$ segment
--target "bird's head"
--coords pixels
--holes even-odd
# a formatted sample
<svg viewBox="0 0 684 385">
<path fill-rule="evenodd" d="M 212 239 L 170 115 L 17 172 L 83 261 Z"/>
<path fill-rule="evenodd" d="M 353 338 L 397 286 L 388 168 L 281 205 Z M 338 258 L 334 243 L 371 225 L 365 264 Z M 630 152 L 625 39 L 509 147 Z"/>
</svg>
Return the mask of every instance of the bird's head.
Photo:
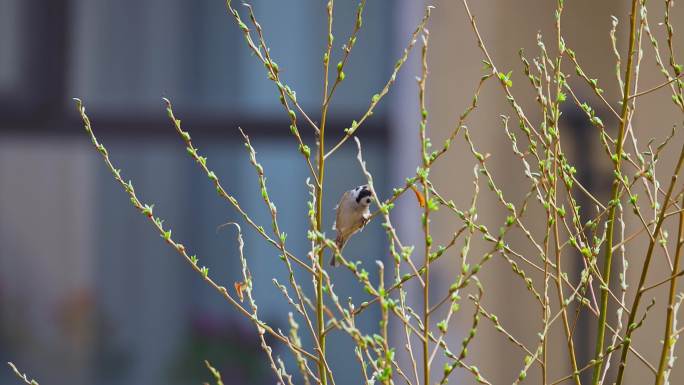
<svg viewBox="0 0 684 385">
<path fill-rule="evenodd" d="M 372 198 L 373 194 L 368 185 L 363 185 L 355 188 L 351 191 L 352 197 L 358 205 L 365 207 L 371 206 Z"/>
</svg>

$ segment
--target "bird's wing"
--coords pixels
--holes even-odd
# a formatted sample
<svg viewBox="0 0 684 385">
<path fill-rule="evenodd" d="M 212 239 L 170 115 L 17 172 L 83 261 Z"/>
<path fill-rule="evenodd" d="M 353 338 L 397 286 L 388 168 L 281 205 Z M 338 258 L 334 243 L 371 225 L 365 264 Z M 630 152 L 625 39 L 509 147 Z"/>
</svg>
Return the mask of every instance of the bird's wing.
<svg viewBox="0 0 684 385">
<path fill-rule="evenodd" d="M 348 195 L 350 191 L 346 191 L 341 197 L 338 203 L 335 208 L 336 212 L 336 217 L 335 221 L 333 225 L 333 230 L 337 231 L 337 223 L 339 223 L 341 210 L 340 209 L 343 205 L 343 203 Z"/>
</svg>

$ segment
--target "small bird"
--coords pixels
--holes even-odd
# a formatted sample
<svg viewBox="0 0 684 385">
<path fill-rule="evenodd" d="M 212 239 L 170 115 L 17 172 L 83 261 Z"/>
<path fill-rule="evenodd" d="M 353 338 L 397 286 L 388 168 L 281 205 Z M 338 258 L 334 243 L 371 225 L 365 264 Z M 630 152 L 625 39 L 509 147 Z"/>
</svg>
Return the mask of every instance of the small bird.
<svg viewBox="0 0 684 385">
<path fill-rule="evenodd" d="M 341 251 L 349 238 L 355 233 L 362 229 L 370 219 L 370 206 L 373 194 L 370 190 L 368 185 L 363 185 L 347 191 L 343 194 L 336 208 L 336 219 L 332 229 L 337 231 L 336 244 L 337 248 Z M 331 265 L 335 266 L 335 258 L 334 255 L 331 261 Z"/>
</svg>

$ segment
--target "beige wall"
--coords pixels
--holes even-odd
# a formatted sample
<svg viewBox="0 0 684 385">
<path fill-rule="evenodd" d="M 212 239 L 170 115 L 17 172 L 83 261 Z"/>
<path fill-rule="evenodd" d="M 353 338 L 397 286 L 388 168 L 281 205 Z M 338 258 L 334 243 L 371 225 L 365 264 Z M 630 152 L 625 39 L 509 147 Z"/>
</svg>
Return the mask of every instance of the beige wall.
<svg viewBox="0 0 684 385">
<path fill-rule="evenodd" d="M 440 145 L 457 123 L 459 115 L 469 103 L 482 70 L 481 56 L 461 1 L 437 1 L 430 27 L 430 77 L 428 83 L 429 128 L 435 144 Z M 523 47 L 529 60 L 537 53 L 536 34 L 541 30 L 550 51 L 554 52 L 553 14 L 556 2 L 526 0 L 522 1 L 470 2 L 488 49 L 499 69 L 513 72 L 513 93 L 535 123 L 540 115 L 518 57 L 518 49 Z M 586 72 L 599 79 L 609 101 L 616 101 L 619 94 L 614 74 L 614 61 L 609 41 L 610 15 L 615 15 L 621 20 L 618 32 L 620 50 L 624 51 L 628 29 L 628 2 L 602 1 L 566 1 L 563 28 L 566 44 L 575 51 Z M 522 173 L 522 164 L 514 158 L 501 124 L 500 114 L 514 116 L 497 81 L 490 81 L 481 93 L 480 106 L 467 122 L 481 153 L 492 153 L 488 163 L 507 199 L 518 205 L 529 186 Z M 531 350 L 536 346 L 541 314 L 521 280 L 513 274 L 507 262 L 497 255 L 480 275 L 486 289 L 484 305 L 498 315 L 503 325 Z M 483 319 L 467 361 L 478 366 L 492 384 L 512 383 L 522 366 L 524 354 Z M 457 146 L 434 168 L 433 175 L 437 187 L 461 207 L 467 207 L 472 189 L 474 160 L 467 150 L 461 135 Z M 640 109 L 633 122 L 643 152 L 646 141 L 651 137 L 663 138 L 675 123 L 681 123 L 681 114 L 676 111 L 667 92 L 662 91 L 639 100 Z M 657 365 L 665 310 L 666 291 L 649 293 L 658 296 L 658 303 L 649 316 L 646 326 L 638 334 L 635 345 L 652 364 Z M 495 233 L 507 215 L 487 187 L 486 181 L 481 180 L 479 219 Z M 549 348 L 549 381 L 554 380 L 569 373 L 567 353 L 558 321 L 552 334 L 553 343 Z M 604 175 L 610 160 L 598 149 L 589 148 L 586 143 L 571 143 L 571 126 L 565 126 L 561 134 L 566 140 L 566 152 L 584 157 L 592 150 L 599 175 Z M 639 80 L 640 88 L 645 89 L 664 81 L 655 68 L 648 40 L 644 39 L 645 57 L 642 64 L 643 73 Z M 446 242 L 461 223 L 443 209 L 436 216 L 433 225 L 438 243 Z M 651 383 L 653 375 L 631 355 L 626 379 L 629 384 Z M 643 256 L 644 238 L 629 248 L 631 290 L 635 288 Z M 448 261 L 440 261 L 436 271 L 445 289 L 459 270 L 458 253 L 454 252 Z M 457 347 L 470 326 L 472 307 L 464 307 L 460 316 L 461 328 L 450 335 L 452 346 Z M 538 209 L 530 212 L 524 222 L 538 238 L 543 237 L 544 213 Z M 508 237 L 510 244 L 532 259 L 539 259 L 518 231 Z M 656 282 L 669 274 L 661 252 L 655 262 L 648 282 Z M 650 7 L 651 28 L 662 37 L 662 3 Z M 682 140 L 677 140 L 661 163 L 662 175 L 672 166 Z M 475 236 L 470 258 L 474 260 L 486 250 L 480 237 Z M 572 74 L 571 83 L 586 96 L 588 92 L 569 65 L 565 72 Z M 583 340 L 593 344 L 593 334 L 584 331 L 575 338 L 580 350 Z M 673 384 L 684 381 L 684 370 L 675 368 Z M 538 383 L 539 369 L 534 369 L 528 375 L 528 383 Z M 460 383 L 473 383 L 472 375 L 462 374 Z M 565 266 L 572 266 L 574 255 L 566 254 Z M 540 274 L 531 274 L 539 289 L 542 280 Z M 517 119 L 511 119 L 512 131 L 517 131 Z M 638 224 L 631 220 L 627 228 L 638 229 Z M 557 295 L 553 286 L 548 294 L 555 299 Z M 595 318 L 591 317 L 589 325 L 595 325 Z M 595 100 L 589 99 L 595 107 L 599 107 Z M 609 186 L 609 179 L 599 182 Z M 677 229 L 670 229 L 673 238 Z M 613 378 L 609 373 L 607 384 Z"/>
</svg>

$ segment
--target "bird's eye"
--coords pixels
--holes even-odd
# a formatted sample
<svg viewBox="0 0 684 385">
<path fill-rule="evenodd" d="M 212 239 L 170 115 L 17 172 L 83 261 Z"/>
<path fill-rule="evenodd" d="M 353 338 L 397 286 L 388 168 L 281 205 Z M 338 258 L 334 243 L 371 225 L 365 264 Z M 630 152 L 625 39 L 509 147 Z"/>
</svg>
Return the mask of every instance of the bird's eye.
<svg viewBox="0 0 684 385">
<path fill-rule="evenodd" d="M 369 198 L 367 198 L 366 201 L 367 204 L 370 204 L 371 203 L 371 199 Z"/>
</svg>

